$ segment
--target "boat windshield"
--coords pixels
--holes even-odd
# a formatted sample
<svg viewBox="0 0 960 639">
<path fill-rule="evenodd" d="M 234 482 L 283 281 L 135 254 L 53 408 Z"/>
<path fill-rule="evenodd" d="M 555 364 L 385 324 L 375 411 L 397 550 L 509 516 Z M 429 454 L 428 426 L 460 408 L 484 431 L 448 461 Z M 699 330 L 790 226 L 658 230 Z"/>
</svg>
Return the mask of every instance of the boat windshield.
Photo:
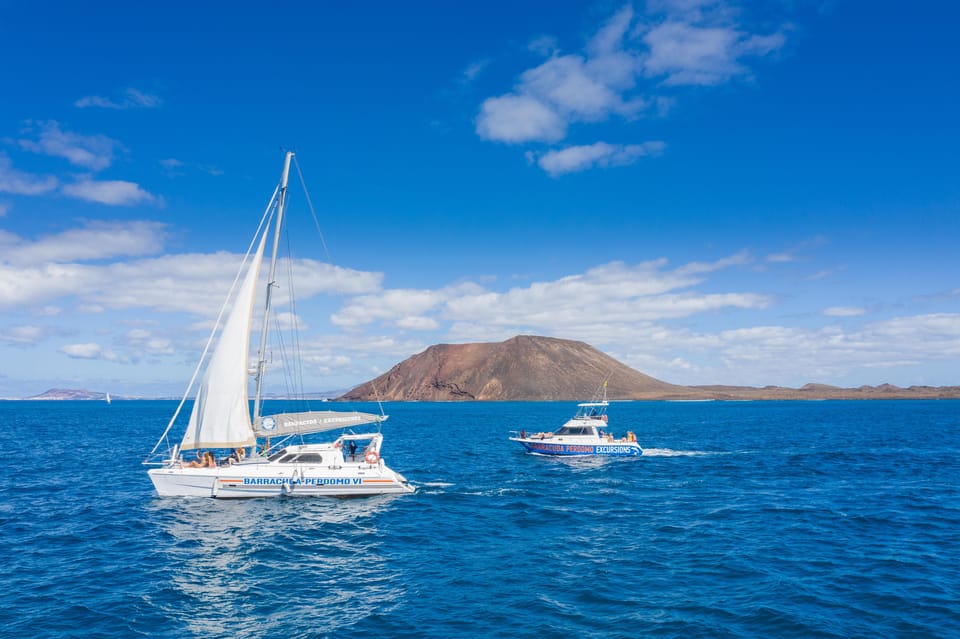
<svg viewBox="0 0 960 639">
<path fill-rule="evenodd" d="M 595 429 L 591 426 L 563 426 L 555 434 L 555 436 L 595 436 Z"/>
</svg>

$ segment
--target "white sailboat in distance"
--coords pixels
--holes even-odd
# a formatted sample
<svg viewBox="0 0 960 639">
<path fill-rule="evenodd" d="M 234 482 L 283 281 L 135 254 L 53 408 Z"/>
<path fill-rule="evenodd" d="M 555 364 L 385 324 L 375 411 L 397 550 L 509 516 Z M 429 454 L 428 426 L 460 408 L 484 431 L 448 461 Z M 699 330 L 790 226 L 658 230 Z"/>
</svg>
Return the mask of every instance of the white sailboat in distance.
<svg viewBox="0 0 960 639">
<path fill-rule="evenodd" d="M 359 496 L 392 493 L 413 493 L 414 489 L 403 476 L 388 467 L 381 456 L 383 437 L 380 426 L 387 416 L 353 411 L 311 411 L 263 415 L 262 384 L 265 370 L 271 294 L 275 284 L 277 253 L 283 221 L 292 151 L 285 156 L 281 180 L 268 205 L 228 298 L 229 310 L 200 383 L 184 435 L 177 445 L 168 436 L 191 391 L 206 354 L 214 341 L 214 331 L 185 394 L 168 425 L 144 463 L 157 466 L 147 471 L 159 496 L 184 496 L 228 498 L 290 496 Z M 267 239 L 272 229 L 273 239 L 257 363 L 251 372 L 249 358 L 254 302 Z M 341 435 L 331 442 L 307 443 L 303 436 L 341 429 Z M 252 417 L 250 408 L 249 378 L 252 373 L 255 380 Z M 355 426 L 372 425 L 363 432 L 354 432 Z M 196 455 L 184 460 L 184 451 L 196 451 Z"/>
</svg>

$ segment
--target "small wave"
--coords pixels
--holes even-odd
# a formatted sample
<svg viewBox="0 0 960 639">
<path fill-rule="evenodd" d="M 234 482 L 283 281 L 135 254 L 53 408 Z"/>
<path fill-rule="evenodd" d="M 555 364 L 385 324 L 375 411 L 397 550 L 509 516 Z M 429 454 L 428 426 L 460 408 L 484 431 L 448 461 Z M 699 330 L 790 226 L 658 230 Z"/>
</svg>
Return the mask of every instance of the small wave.
<svg viewBox="0 0 960 639">
<path fill-rule="evenodd" d="M 434 482 L 424 482 L 418 485 L 425 487 L 450 487 L 455 485 L 453 483 L 436 481 Z"/>
</svg>

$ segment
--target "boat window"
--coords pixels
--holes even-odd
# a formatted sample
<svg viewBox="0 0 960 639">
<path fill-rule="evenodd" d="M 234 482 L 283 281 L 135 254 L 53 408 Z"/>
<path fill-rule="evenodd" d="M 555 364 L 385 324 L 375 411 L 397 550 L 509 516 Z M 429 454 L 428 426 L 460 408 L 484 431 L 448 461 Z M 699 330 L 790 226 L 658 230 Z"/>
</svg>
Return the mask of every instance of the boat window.
<svg viewBox="0 0 960 639">
<path fill-rule="evenodd" d="M 315 453 L 304 453 L 300 454 L 296 461 L 300 463 L 315 463 L 319 464 L 322 463 L 322 455 Z"/>
<path fill-rule="evenodd" d="M 280 463 L 291 463 L 295 461 L 298 455 L 292 454 L 286 454 L 281 458 L 277 460 Z"/>
<path fill-rule="evenodd" d="M 281 450 L 269 456 L 268 458 L 270 462 L 276 461 L 287 453 L 286 449 L 281 449 Z"/>
<path fill-rule="evenodd" d="M 572 426 L 567 427 L 563 427 L 557 431 L 556 436 L 576 436 L 593 435 L 594 433 L 592 427 Z"/>
</svg>

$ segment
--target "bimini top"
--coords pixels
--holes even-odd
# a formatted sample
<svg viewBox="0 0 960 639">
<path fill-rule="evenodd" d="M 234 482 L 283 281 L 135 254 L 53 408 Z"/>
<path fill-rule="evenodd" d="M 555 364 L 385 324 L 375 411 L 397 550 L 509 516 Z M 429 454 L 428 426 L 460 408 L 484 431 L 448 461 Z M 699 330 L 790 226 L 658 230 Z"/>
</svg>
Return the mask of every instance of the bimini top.
<svg viewBox="0 0 960 639">
<path fill-rule="evenodd" d="M 259 437 L 270 437 L 294 434 L 307 434 L 321 432 L 370 423 L 386 421 L 388 416 L 353 411 L 349 412 L 333 411 L 308 411 L 310 412 L 285 413 L 267 416 L 263 416 L 254 432 Z"/>
</svg>

